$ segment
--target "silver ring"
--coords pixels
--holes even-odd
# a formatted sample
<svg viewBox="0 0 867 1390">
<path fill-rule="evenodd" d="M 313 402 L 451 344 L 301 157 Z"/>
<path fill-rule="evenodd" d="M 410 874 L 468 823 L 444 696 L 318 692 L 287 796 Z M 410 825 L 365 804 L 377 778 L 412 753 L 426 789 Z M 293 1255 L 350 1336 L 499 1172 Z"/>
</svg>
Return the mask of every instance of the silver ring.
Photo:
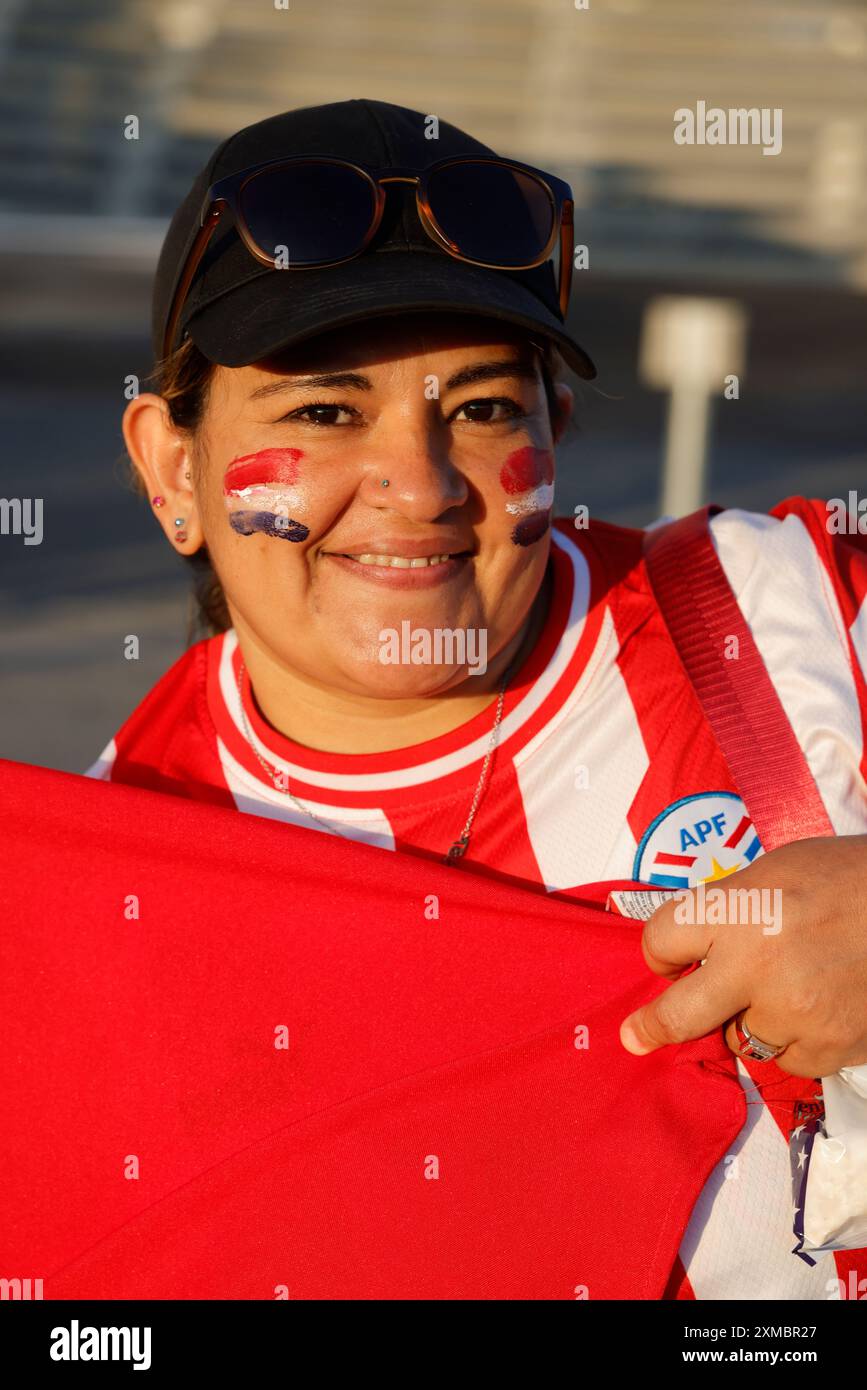
<svg viewBox="0 0 867 1390">
<path fill-rule="evenodd" d="M 745 1022 L 746 1008 L 734 1018 L 735 1031 L 738 1042 L 737 1054 L 741 1056 L 753 1060 L 763 1062 L 775 1059 L 784 1051 L 787 1045 L 777 1046 L 763 1041 L 751 1032 Z"/>
</svg>

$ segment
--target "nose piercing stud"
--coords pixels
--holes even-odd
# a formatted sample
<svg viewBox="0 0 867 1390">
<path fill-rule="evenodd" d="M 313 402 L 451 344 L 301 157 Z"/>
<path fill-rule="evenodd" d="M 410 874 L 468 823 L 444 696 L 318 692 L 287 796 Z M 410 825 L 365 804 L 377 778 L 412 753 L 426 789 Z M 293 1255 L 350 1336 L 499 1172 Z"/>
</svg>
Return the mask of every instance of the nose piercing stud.
<svg viewBox="0 0 867 1390">
<path fill-rule="evenodd" d="M 165 505 L 165 498 L 160 495 L 152 497 L 152 504 L 154 508 L 160 508 Z"/>
<path fill-rule="evenodd" d="M 382 479 L 381 482 L 381 486 L 384 487 L 388 487 L 389 485 L 389 480 L 387 479 Z"/>
</svg>

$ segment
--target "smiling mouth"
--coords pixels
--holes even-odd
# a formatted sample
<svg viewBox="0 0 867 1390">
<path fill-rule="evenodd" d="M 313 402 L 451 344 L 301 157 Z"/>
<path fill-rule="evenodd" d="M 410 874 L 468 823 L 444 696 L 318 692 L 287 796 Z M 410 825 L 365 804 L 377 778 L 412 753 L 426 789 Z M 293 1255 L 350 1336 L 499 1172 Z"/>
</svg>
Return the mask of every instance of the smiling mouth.
<svg viewBox="0 0 867 1390">
<path fill-rule="evenodd" d="M 345 553 L 345 557 L 363 565 L 387 567 L 401 569 L 407 569 L 426 568 L 445 564 L 452 559 L 462 558 L 469 555 L 470 551 L 462 551 L 428 556 L 412 557 L 400 555 L 376 553 Z"/>
</svg>

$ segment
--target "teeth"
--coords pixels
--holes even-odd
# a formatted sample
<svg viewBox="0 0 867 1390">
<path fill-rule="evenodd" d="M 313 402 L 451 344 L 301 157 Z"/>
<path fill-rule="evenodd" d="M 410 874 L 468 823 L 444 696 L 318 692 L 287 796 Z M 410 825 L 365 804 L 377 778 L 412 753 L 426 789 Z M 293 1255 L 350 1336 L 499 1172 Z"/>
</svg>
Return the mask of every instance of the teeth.
<svg viewBox="0 0 867 1390">
<path fill-rule="evenodd" d="M 448 553 L 436 556 L 411 558 L 403 556 L 365 553 L 352 555 L 349 557 L 362 564 L 385 566 L 400 568 L 419 568 L 444 563 L 450 558 Z"/>
</svg>

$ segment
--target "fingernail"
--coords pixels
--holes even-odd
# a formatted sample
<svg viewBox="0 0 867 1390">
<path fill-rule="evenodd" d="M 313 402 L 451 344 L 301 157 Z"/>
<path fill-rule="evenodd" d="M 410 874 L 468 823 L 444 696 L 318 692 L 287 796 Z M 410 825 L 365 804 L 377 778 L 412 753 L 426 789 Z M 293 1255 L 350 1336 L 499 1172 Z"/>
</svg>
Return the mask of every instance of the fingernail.
<svg viewBox="0 0 867 1390">
<path fill-rule="evenodd" d="M 652 1048 L 647 1046 L 640 1041 L 637 1034 L 631 1024 L 625 1023 L 621 1026 L 620 1035 L 621 1041 L 626 1050 L 636 1055 L 644 1055 L 653 1050 Z"/>
</svg>

